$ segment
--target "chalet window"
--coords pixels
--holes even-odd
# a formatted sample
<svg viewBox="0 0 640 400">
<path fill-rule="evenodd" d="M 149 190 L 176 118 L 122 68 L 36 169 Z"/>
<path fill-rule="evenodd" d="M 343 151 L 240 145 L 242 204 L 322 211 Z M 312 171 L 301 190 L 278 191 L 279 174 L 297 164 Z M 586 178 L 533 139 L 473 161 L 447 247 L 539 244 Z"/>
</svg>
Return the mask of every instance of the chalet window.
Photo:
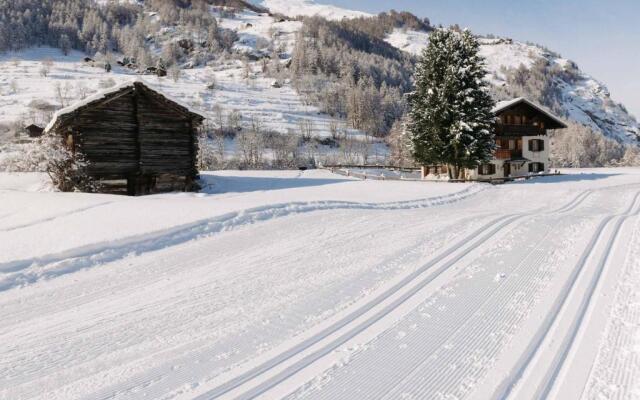
<svg viewBox="0 0 640 400">
<path fill-rule="evenodd" d="M 509 140 L 509 150 L 515 150 L 516 148 L 516 141 L 514 140 Z"/>
<path fill-rule="evenodd" d="M 514 116 L 514 124 L 516 125 L 520 125 L 522 123 L 521 116 Z"/>
<path fill-rule="evenodd" d="M 495 165 L 493 164 L 483 164 L 478 167 L 478 171 L 479 175 L 491 175 L 495 174 Z"/>
<path fill-rule="evenodd" d="M 536 152 L 544 151 L 544 140 L 538 139 L 531 139 L 528 144 L 529 150 L 529 151 Z"/>
<path fill-rule="evenodd" d="M 535 162 L 531 163 L 529 163 L 528 168 L 529 172 L 534 173 L 536 173 L 541 172 L 545 170 L 545 167 L 543 163 Z"/>
</svg>

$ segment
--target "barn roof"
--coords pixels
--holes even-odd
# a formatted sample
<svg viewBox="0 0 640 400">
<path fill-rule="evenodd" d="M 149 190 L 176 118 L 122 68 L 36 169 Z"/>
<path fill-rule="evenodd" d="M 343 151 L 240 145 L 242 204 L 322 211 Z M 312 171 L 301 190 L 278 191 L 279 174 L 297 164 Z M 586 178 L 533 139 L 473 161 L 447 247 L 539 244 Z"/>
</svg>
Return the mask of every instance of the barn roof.
<svg viewBox="0 0 640 400">
<path fill-rule="evenodd" d="M 201 121 L 205 119 L 202 115 L 183 103 L 164 94 L 150 88 L 147 83 L 140 79 L 135 79 L 117 85 L 94 94 L 81 101 L 75 103 L 56 112 L 43 132 L 47 133 L 62 124 L 66 121 L 86 108 L 99 105 L 113 98 L 119 97 L 119 93 L 124 93 L 130 90 L 142 89 L 151 93 L 169 103 L 176 109 L 186 115 L 195 120 Z"/>
<path fill-rule="evenodd" d="M 506 101 L 499 101 L 496 105 L 492 110 L 493 114 L 498 114 L 515 106 L 521 104 L 525 104 L 530 107 L 533 108 L 547 117 L 551 120 L 556 124 L 558 129 L 563 128 L 567 128 L 567 125 L 550 111 L 546 108 L 523 97 L 519 97 L 514 99 Z"/>
</svg>

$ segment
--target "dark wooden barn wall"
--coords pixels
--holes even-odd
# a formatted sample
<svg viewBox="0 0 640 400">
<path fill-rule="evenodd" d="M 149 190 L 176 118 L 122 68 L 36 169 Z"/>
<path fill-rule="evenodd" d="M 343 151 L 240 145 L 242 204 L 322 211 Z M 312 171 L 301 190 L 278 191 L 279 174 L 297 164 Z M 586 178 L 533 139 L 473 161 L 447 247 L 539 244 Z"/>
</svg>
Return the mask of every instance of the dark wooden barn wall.
<svg viewBox="0 0 640 400">
<path fill-rule="evenodd" d="M 197 175 L 196 166 L 195 132 L 190 118 L 144 90 L 137 89 L 99 106 L 86 108 L 77 116 L 73 126 L 77 142 L 77 149 L 84 154 L 89 162 L 89 173 L 102 178 L 129 177 L 137 174 L 150 175 L 169 174 L 190 177 Z"/>
<path fill-rule="evenodd" d="M 137 124 L 133 106 L 134 96 L 132 92 L 100 106 L 86 109 L 78 116 L 74 127 L 78 148 L 85 156 L 89 162 L 89 173 L 98 176 L 130 175 L 137 172 L 138 168 L 137 139 Z"/>
<path fill-rule="evenodd" d="M 190 119 L 160 101 L 156 98 L 143 91 L 138 91 L 137 111 L 139 123 L 141 170 L 142 174 L 157 174 L 168 173 L 186 176 L 192 176 L 196 174 L 195 167 L 193 134 Z"/>
</svg>

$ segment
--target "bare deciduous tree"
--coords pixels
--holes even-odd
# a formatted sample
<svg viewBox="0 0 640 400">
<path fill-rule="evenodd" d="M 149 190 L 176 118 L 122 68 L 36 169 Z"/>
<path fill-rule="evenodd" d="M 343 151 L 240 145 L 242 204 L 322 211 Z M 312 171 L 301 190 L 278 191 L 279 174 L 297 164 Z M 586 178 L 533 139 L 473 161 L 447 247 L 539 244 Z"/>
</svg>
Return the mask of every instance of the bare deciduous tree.
<svg viewBox="0 0 640 400">
<path fill-rule="evenodd" d="M 54 85 L 56 97 L 58 101 L 63 108 L 67 106 L 71 99 L 72 85 L 68 82 L 64 83 L 64 85 L 58 82 Z"/>
<path fill-rule="evenodd" d="M 181 76 L 181 72 L 180 68 L 176 65 L 174 65 L 169 68 L 168 73 L 169 76 L 175 83 L 176 81 L 177 83 Z"/>
<path fill-rule="evenodd" d="M 41 66 L 39 70 L 40 75 L 46 78 L 49 74 L 53 65 L 53 61 L 51 59 L 47 58 L 48 59 L 44 59 L 41 63 Z"/>
</svg>

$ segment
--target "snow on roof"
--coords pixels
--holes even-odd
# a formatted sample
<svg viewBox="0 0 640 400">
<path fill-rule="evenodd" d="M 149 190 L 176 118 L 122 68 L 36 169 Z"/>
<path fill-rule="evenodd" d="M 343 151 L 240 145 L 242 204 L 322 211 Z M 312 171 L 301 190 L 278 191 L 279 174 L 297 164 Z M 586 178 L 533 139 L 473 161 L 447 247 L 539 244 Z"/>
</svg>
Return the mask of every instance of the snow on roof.
<svg viewBox="0 0 640 400">
<path fill-rule="evenodd" d="M 566 128 L 567 126 L 564 122 L 557 117 L 550 111 L 544 107 L 527 99 L 523 97 L 519 97 L 511 100 L 503 101 L 498 102 L 492 111 L 495 114 L 510 108 L 515 105 L 520 103 L 524 103 L 534 108 L 548 117 L 558 124 L 562 127 Z"/>
<path fill-rule="evenodd" d="M 45 128 L 44 133 L 48 133 L 56 124 L 60 117 L 74 112 L 81 108 L 90 104 L 101 100 L 115 93 L 128 88 L 133 88 L 136 83 L 140 84 L 164 97 L 168 100 L 184 108 L 191 113 L 201 116 L 201 113 L 194 110 L 189 106 L 165 94 L 151 88 L 149 84 L 140 78 L 136 78 L 116 85 L 107 89 L 98 92 L 81 101 L 79 101 L 67 107 L 61 109 L 55 112 L 52 119 Z"/>
</svg>

